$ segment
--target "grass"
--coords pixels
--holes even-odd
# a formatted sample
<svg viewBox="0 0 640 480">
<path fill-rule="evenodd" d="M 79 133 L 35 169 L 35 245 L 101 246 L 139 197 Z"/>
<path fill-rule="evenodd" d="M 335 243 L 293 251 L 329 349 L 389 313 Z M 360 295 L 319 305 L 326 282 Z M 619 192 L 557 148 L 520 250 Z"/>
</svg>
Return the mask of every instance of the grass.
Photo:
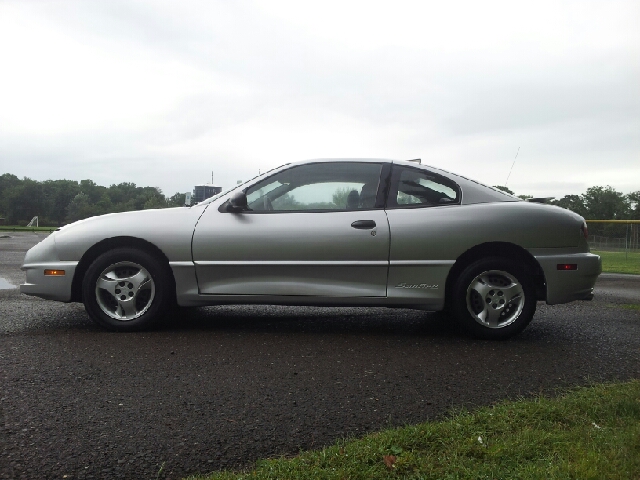
<svg viewBox="0 0 640 480">
<path fill-rule="evenodd" d="M 510 478 L 533 479 L 591 479 L 602 478 L 619 479 L 640 478 L 640 380 L 626 383 L 579 388 L 555 399 L 540 397 L 533 400 L 507 402 L 470 413 L 458 413 L 443 421 L 427 423 L 379 432 L 360 439 L 342 441 L 321 450 L 305 452 L 293 458 L 281 458 L 258 461 L 254 468 L 240 472 L 224 471 L 189 479 L 225 480 L 236 479 L 371 479 L 401 478 L 406 479 L 495 479 Z"/>
<path fill-rule="evenodd" d="M 636 303 L 613 303 L 609 305 L 610 307 L 619 308 L 623 308 L 626 310 L 634 310 L 640 312 L 640 306 Z"/>
<path fill-rule="evenodd" d="M 617 252 L 599 251 L 593 250 L 592 252 L 602 257 L 603 272 L 612 273 L 620 273 L 640 275 L 640 252 L 629 252 L 626 257 L 624 252 Z"/>
</svg>

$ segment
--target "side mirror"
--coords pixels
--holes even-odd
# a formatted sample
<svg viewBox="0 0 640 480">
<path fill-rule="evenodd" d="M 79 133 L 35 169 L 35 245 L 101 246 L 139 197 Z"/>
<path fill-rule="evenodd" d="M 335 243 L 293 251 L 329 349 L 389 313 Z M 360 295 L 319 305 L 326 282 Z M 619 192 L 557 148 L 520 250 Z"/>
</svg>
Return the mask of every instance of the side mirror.
<svg viewBox="0 0 640 480">
<path fill-rule="evenodd" d="M 238 191 L 230 198 L 227 204 L 227 211 L 233 213 L 239 213 L 248 210 L 248 204 L 246 194 L 242 191 Z"/>
</svg>

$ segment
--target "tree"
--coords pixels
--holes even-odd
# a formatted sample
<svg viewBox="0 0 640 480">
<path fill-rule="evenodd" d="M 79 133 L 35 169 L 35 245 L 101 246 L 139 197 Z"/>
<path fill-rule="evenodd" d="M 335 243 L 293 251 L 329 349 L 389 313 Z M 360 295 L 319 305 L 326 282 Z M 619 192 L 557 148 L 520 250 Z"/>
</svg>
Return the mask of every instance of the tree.
<svg viewBox="0 0 640 480">
<path fill-rule="evenodd" d="M 589 187 L 583 195 L 568 195 L 553 203 L 561 207 L 566 208 L 582 216 L 588 220 L 617 220 L 629 218 L 631 211 L 629 196 L 626 196 L 609 186 L 604 187 L 600 186 Z M 620 236 L 624 234 L 624 226 L 609 224 L 590 224 L 589 229 L 590 235 Z"/>
<path fill-rule="evenodd" d="M 114 211 L 124 211 L 127 210 L 118 206 L 123 205 L 135 196 L 136 191 L 137 187 L 134 183 L 122 183 L 117 185 L 113 184 L 108 188 L 107 192 L 113 204 L 115 209 Z"/>
<path fill-rule="evenodd" d="M 567 195 L 560 199 L 556 201 L 552 201 L 551 204 L 570 210 L 586 218 L 587 214 L 587 210 L 582 197 L 577 195 Z"/>
<path fill-rule="evenodd" d="M 181 207 L 185 205 L 185 195 L 186 194 L 177 192 L 172 196 L 167 199 L 167 206 L 170 207 Z"/>
<path fill-rule="evenodd" d="M 302 208 L 302 204 L 296 200 L 294 196 L 288 193 L 287 193 L 273 200 L 272 205 L 276 210 L 298 210 Z"/>
<path fill-rule="evenodd" d="M 114 206 L 108 194 L 104 193 L 100 199 L 95 205 L 95 214 L 100 215 L 114 212 Z"/>
<path fill-rule="evenodd" d="M 142 209 L 150 209 L 167 208 L 167 201 L 162 193 L 161 189 L 157 187 L 153 188 L 147 186 L 143 194 L 146 199 Z"/>
<path fill-rule="evenodd" d="M 515 195 L 515 193 L 511 190 L 505 186 L 495 186 L 493 187 L 511 195 Z"/>
<path fill-rule="evenodd" d="M 11 189 L 19 185 L 21 181 L 17 176 L 7 173 L 0 176 L 0 214 L 8 215 L 7 204 L 8 193 Z"/>
<path fill-rule="evenodd" d="M 67 221 L 72 222 L 87 218 L 93 215 L 94 213 L 89 201 L 89 196 L 82 192 L 80 192 L 73 198 L 67 207 Z"/>
<path fill-rule="evenodd" d="M 342 188 L 338 187 L 335 191 L 332 196 L 332 201 L 335 206 L 334 208 L 344 209 L 347 204 L 347 200 L 349 193 L 354 189 L 347 187 Z"/>
<path fill-rule="evenodd" d="M 42 183 L 43 191 L 46 203 L 46 218 L 61 227 L 67 215 L 67 207 L 71 201 L 80 191 L 79 187 L 77 182 L 72 180 L 48 180 Z"/>
<path fill-rule="evenodd" d="M 93 204 L 98 202 L 104 193 L 108 190 L 103 186 L 98 185 L 90 179 L 82 180 L 81 179 L 79 187 L 81 191 L 89 197 L 89 203 Z"/>
<path fill-rule="evenodd" d="M 629 218 L 634 219 L 640 220 L 640 189 L 639 191 L 633 192 L 627 195 L 627 200 L 629 204 Z"/>
<path fill-rule="evenodd" d="M 25 177 L 20 183 L 10 188 L 6 195 L 6 205 L 8 221 L 9 224 L 17 224 L 21 222 L 25 223 L 35 216 L 40 216 L 45 214 L 45 200 L 42 189 L 42 185 L 38 182 Z"/>
<path fill-rule="evenodd" d="M 626 200 L 625 195 L 609 186 L 603 187 L 598 186 L 587 189 L 586 193 L 582 196 L 586 212 L 585 218 L 590 219 L 604 219 L 608 220 L 628 218 L 630 207 Z"/>
<path fill-rule="evenodd" d="M 4 194 L 5 191 L 14 186 L 18 185 L 22 181 L 18 177 L 12 174 L 5 173 L 5 174 L 0 175 L 0 196 Z"/>
</svg>

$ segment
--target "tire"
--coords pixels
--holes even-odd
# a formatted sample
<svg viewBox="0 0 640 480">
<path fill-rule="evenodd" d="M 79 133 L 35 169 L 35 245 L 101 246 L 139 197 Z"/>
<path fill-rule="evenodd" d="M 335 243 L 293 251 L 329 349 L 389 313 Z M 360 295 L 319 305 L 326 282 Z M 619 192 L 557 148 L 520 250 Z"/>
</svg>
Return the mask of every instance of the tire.
<svg viewBox="0 0 640 480">
<path fill-rule="evenodd" d="M 532 320 L 536 307 L 536 296 L 532 280 L 526 272 L 514 261 L 498 257 L 492 257 L 478 260 L 466 267 L 455 281 L 452 289 L 450 309 L 459 327 L 466 333 L 477 338 L 497 340 L 507 339 L 521 332 Z"/>
<path fill-rule="evenodd" d="M 148 253 L 134 248 L 117 248 L 102 254 L 89 266 L 82 283 L 83 301 L 86 310 L 91 319 L 99 325 L 113 331 L 138 331 L 151 328 L 158 325 L 164 313 L 169 310 L 172 304 L 172 275 L 168 267 Z"/>
</svg>

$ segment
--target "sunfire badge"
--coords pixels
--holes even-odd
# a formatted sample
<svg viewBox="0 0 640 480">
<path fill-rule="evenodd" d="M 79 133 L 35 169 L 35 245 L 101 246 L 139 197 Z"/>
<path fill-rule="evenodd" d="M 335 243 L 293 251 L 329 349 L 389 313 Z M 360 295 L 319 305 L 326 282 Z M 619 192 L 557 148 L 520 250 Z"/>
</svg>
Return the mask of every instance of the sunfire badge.
<svg viewBox="0 0 640 480">
<path fill-rule="evenodd" d="M 439 286 L 436 284 L 428 284 L 424 283 L 418 284 L 408 284 L 403 282 L 395 286 L 395 288 L 416 289 L 438 289 Z"/>
</svg>

